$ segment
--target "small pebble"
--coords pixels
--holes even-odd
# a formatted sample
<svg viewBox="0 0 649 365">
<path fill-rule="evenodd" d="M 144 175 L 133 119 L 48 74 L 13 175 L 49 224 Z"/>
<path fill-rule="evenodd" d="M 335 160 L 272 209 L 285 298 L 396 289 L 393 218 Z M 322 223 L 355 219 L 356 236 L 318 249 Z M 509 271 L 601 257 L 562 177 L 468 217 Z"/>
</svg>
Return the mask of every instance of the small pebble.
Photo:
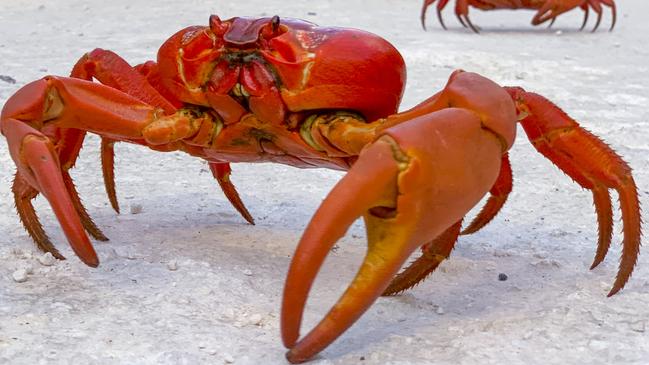
<svg viewBox="0 0 649 365">
<path fill-rule="evenodd" d="M 228 353 L 224 353 L 223 355 L 223 359 L 225 363 L 229 364 L 234 363 L 235 360 L 234 359 L 232 355 Z"/>
<path fill-rule="evenodd" d="M 252 314 L 249 318 L 249 322 L 254 325 L 260 326 L 262 323 L 263 318 L 262 315 L 258 314 Z"/>
<path fill-rule="evenodd" d="M 24 259 L 32 259 L 33 257 L 33 255 L 31 251 L 25 251 L 19 248 L 15 248 L 11 251 L 17 258 Z"/>
<path fill-rule="evenodd" d="M 499 273 L 498 278 L 499 281 L 505 281 L 509 278 L 508 277 L 507 275 L 503 273 Z"/>
<path fill-rule="evenodd" d="M 16 80 L 10 76 L 4 75 L 0 75 L 0 80 L 11 84 L 15 84 L 16 82 Z"/>
<path fill-rule="evenodd" d="M 588 342 L 588 347 L 593 350 L 596 351 L 602 351 L 606 350 L 610 347 L 610 343 L 609 342 L 595 339 L 593 339 Z"/>
<path fill-rule="evenodd" d="M 24 269 L 18 269 L 12 273 L 13 280 L 16 282 L 21 283 L 27 281 L 28 277 L 28 274 L 26 270 Z"/>
<path fill-rule="evenodd" d="M 443 308 L 438 306 L 435 311 L 437 313 L 435 314 L 442 315 L 445 313 Z"/>
<path fill-rule="evenodd" d="M 41 256 L 40 255 L 37 259 L 40 264 L 44 266 L 51 266 L 55 264 L 56 263 L 56 259 L 49 251 Z"/>
<path fill-rule="evenodd" d="M 245 275 L 248 276 L 252 276 L 253 274 L 253 272 L 252 271 L 248 269 L 245 269 L 241 272 Z"/>
<path fill-rule="evenodd" d="M 178 269 L 178 265 L 176 260 L 171 260 L 173 261 L 169 261 L 166 266 L 167 266 L 168 270 L 172 271 L 176 271 Z"/>
<path fill-rule="evenodd" d="M 123 258 L 130 260 L 134 260 L 138 258 L 137 257 L 135 253 L 132 249 L 123 247 L 116 247 L 115 251 L 118 257 Z"/>
<path fill-rule="evenodd" d="M 646 331 L 646 325 L 645 321 L 638 321 L 631 324 L 631 329 L 636 332 L 643 333 Z"/>
<path fill-rule="evenodd" d="M 496 257 L 507 257 L 512 255 L 507 251 L 500 249 L 496 249 L 493 251 L 493 255 Z"/>
<path fill-rule="evenodd" d="M 130 206 L 130 213 L 133 214 L 138 214 L 142 213 L 143 209 L 142 205 L 138 204 L 134 204 Z"/>
</svg>

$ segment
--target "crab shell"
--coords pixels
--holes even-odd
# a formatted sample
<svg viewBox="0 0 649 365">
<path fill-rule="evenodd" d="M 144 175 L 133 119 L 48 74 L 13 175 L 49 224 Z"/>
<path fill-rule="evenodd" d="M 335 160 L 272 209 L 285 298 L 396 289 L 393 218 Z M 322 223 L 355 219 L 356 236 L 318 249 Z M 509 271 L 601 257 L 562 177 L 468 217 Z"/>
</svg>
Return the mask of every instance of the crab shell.
<svg viewBox="0 0 649 365">
<path fill-rule="evenodd" d="M 247 86 L 247 92 L 267 95 L 278 88 L 281 104 L 273 104 L 272 97 L 264 100 L 278 109 L 285 109 L 289 112 L 325 109 L 344 109 L 353 110 L 372 120 L 395 113 L 402 97 L 406 76 L 404 61 L 398 51 L 387 41 L 373 34 L 359 30 L 330 27 L 321 27 L 306 21 L 283 18 L 280 23 L 277 17 L 260 19 L 237 17 L 222 22 L 217 16 L 211 16 L 209 27 L 201 26 L 188 27 L 176 33 L 162 45 L 157 56 L 162 84 L 182 102 L 214 107 L 218 111 L 236 103 L 228 94 L 237 82 Z M 246 73 L 241 67 L 246 54 L 256 67 Z M 220 99 L 218 107 L 210 99 L 210 93 L 218 95 Z M 228 118 L 225 110 L 226 122 L 234 122 L 236 118 Z M 252 99 L 250 109 L 255 111 L 255 103 Z"/>
</svg>

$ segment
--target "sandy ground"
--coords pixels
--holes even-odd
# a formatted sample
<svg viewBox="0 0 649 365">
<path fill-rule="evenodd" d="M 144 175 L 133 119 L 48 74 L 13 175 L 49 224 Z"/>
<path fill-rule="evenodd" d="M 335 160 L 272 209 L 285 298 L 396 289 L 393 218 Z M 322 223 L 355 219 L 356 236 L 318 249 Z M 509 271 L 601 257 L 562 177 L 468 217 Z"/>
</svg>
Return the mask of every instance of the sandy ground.
<svg viewBox="0 0 649 365">
<path fill-rule="evenodd" d="M 14 170 L 4 139 L 0 139 L 0 364 L 285 364 L 278 323 L 281 293 L 290 257 L 307 221 L 342 173 L 265 164 L 235 164 L 233 178 L 258 225 L 247 225 L 230 206 L 202 162 L 177 153 L 161 154 L 130 145 L 117 146 L 117 186 L 124 213 L 117 216 L 109 207 L 101 182 L 97 138 L 89 138 L 73 175 L 92 216 L 112 241 L 95 243 L 102 262 L 98 269 L 89 269 L 73 256 L 46 202 L 40 197 L 36 203 L 47 232 L 70 259 L 47 266 L 16 217 L 9 188 Z M 592 132 L 604 137 L 633 167 L 644 207 L 648 198 L 649 82 L 647 40 L 649 3 L 643 0 L 619 0 L 619 23 L 614 32 L 577 32 L 582 16 L 576 12 L 561 17 L 552 30 L 530 27 L 531 11 L 472 12 L 472 20 L 484 29 L 480 36 L 461 28 L 449 10 L 445 13 L 450 30 L 442 31 L 432 13 L 427 33 L 418 26 L 419 0 L 170 1 L 142 2 L 131 0 L 92 1 L 60 0 L 47 2 L 14 0 L 0 3 L 0 75 L 11 77 L 0 79 L 0 105 L 23 84 L 48 74 L 66 75 L 80 55 L 96 47 L 112 49 L 134 64 L 155 57 L 157 47 L 173 32 L 191 24 L 204 24 L 213 12 L 223 17 L 273 15 L 302 18 L 321 24 L 356 27 L 380 34 L 400 48 L 408 65 L 409 83 L 402 106 L 409 107 L 440 89 L 456 67 L 478 72 L 506 85 L 520 85 L 553 99 Z M 591 197 L 535 152 L 522 133 L 511 152 L 516 187 L 502 213 L 483 231 L 461 239 L 451 258 L 425 283 L 401 296 L 379 299 L 358 323 L 313 361 L 317 364 L 645 364 L 649 362 L 649 260 L 642 254 L 631 282 L 617 297 L 605 298 L 617 271 L 620 236 L 619 224 L 608 260 L 589 272 L 598 232 Z M 364 252 L 364 229 L 356 223 L 327 262 L 309 300 L 305 325 L 309 328 L 324 314 L 353 276 Z M 25 282 L 15 282 L 13 275 L 23 270 L 28 273 Z M 509 280 L 499 281 L 498 274 L 505 273 Z"/>
</svg>

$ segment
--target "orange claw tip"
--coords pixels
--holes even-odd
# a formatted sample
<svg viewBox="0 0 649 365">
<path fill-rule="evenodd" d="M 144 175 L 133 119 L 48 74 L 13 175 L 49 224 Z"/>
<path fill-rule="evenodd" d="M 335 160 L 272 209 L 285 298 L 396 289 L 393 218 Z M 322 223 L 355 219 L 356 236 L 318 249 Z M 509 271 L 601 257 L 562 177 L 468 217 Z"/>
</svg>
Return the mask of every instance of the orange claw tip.
<svg viewBox="0 0 649 365">
<path fill-rule="evenodd" d="M 285 355 L 287 360 L 291 363 L 293 364 L 297 364 L 306 362 L 307 361 L 311 358 L 302 356 L 297 352 L 292 349 L 288 351 L 287 351 Z"/>
<path fill-rule="evenodd" d="M 82 262 L 91 267 L 96 268 L 99 264 L 99 260 L 97 254 L 92 246 L 89 242 L 85 242 L 81 245 L 73 243 L 71 245 L 75 253 L 79 258 Z"/>
<path fill-rule="evenodd" d="M 95 255 L 94 257 L 82 259 L 83 262 L 87 265 L 93 268 L 97 268 L 99 265 L 99 260 L 97 256 Z"/>
</svg>

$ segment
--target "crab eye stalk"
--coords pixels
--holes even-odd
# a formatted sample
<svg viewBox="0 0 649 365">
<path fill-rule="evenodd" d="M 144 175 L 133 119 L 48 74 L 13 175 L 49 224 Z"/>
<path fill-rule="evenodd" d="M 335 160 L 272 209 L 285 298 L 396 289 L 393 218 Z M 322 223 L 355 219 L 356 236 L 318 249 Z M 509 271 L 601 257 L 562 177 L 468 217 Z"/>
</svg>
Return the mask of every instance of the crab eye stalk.
<svg viewBox="0 0 649 365">
<path fill-rule="evenodd" d="M 221 19 L 216 15 L 211 15 L 209 19 L 209 23 L 211 31 L 217 36 L 221 36 L 225 34 L 228 28 L 228 24 L 221 21 Z"/>
<path fill-rule="evenodd" d="M 279 36 L 287 31 L 286 27 L 280 23 L 280 16 L 274 15 L 263 28 L 260 35 L 263 39 L 269 40 L 275 37 Z"/>
<path fill-rule="evenodd" d="M 272 17 L 270 22 L 273 34 L 277 33 L 279 29 L 280 23 L 280 19 L 278 15 L 276 15 Z"/>
</svg>

